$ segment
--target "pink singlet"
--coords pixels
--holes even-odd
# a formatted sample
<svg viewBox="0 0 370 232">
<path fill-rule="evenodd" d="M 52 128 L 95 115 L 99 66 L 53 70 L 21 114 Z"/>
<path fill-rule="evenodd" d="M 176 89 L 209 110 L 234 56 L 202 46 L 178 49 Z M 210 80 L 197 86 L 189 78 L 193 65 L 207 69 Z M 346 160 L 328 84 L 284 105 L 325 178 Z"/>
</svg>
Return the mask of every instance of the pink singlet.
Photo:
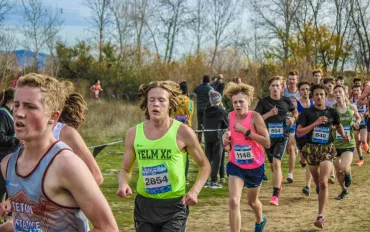
<svg viewBox="0 0 370 232">
<path fill-rule="evenodd" d="M 262 145 L 253 140 L 249 139 L 247 140 L 244 134 L 234 130 L 234 125 L 237 123 L 236 118 L 236 112 L 235 110 L 229 113 L 229 127 L 231 134 L 231 145 L 232 147 L 229 156 L 229 161 L 239 167 L 243 169 L 254 169 L 259 167 L 264 164 L 265 159 L 264 154 L 264 150 Z M 251 123 L 251 118 L 254 112 L 254 111 L 249 110 L 247 117 L 243 121 L 239 122 L 242 125 L 250 130 L 254 133 L 259 134 L 253 127 Z"/>
</svg>

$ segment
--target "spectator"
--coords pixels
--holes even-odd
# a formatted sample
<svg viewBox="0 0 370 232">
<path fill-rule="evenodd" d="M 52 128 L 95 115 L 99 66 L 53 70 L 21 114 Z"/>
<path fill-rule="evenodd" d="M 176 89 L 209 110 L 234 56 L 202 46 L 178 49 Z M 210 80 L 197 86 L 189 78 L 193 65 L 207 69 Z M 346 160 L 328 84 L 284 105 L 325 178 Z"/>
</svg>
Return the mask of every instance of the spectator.
<svg viewBox="0 0 370 232">
<path fill-rule="evenodd" d="M 101 80 L 96 80 L 95 84 L 90 87 L 90 90 L 93 92 L 95 100 L 96 99 L 100 99 L 100 93 L 104 90 L 101 88 L 100 81 Z"/>
<path fill-rule="evenodd" d="M 222 185 L 218 181 L 217 175 L 219 171 L 220 167 L 223 148 L 221 140 L 223 133 L 222 131 L 213 131 L 207 132 L 204 133 L 205 139 L 205 149 L 206 155 L 211 165 L 211 181 L 206 183 L 206 187 L 215 188 L 222 188 Z M 204 117 L 204 126 L 205 130 L 210 130 L 227 129 L 228 127 L 228 116 L 225 110 L 220 106 L 221 102 L 221 94 L 216 91 L 212 90 L 209 92 L 209 96 L 210 106 L 205 110 Z"/>
<path fill-rule="evenodd" d="M 197 116 L 198 126 L 198 130 L 201 130 L 203 125 L 203 118 L 204 112 L 207 107 L 209 104 L 209 99 L 208 94 L 210 90 L 214 90 L 213 89 L 209 84 L 210 80 L 210 78 L 207 74 L 203 76 L 202 84 L 198 85 L 194 90 L 194 92 L 197 96 Z M 202 140 L 202 134 L 198 132 L 198 137 L 200 143 Z"/>
</svg>

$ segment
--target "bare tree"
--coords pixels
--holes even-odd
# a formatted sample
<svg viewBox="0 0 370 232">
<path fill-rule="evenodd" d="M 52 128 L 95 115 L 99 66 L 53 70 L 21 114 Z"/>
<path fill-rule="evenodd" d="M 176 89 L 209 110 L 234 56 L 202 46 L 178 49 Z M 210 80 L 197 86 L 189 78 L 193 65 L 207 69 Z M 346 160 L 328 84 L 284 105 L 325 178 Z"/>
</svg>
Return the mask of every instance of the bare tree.
<svg viewBox="0 0 370 232">
<path fill-rule="evenodd" d="M 254 0 L 249 0 L 250 4 L 255 12 L 262 18 L 264 22 L 266 27 L 270 29 L 272 33 L 276 35 L 276 37 L 280 39 L 281 45 L 283 52 L 283 62 L 287 61 L 289 57 L 289 40 L 292 30 L 295 18 L 303 0 L 268 0 L 264 1 Z"/>
<path fill-rule="evenodd" d="M 220 44 L 224 42 L 227 37 L 225 33 L 228 28 L 237 18 L 238 13 L 238 9 L 240 9 L 239 0 L 208 0 L 211 21 L 210 26 L 210 30 L 213 36 L 214 41 L 214 45 L 211 63 L 211 67 L 213 67 L 217 54 Z"/>
<path fill-rule="evenodd" d="M 89 20 L 92 26 L 97 30 L 97 34 L 99 46 L 99 62 L 103 62 L 103 53 L 104 41 L 107 28 L 111 22 L 111 19 L 112 13 L 109 9 L 109 4 L 110 0 L 84 0 L 85 5 L 89 8 L 91 12 L 91 16 L 90 20 Z"/>
<path fill-rule="evenodd" d="M 355 0 L 350 0 L 349 2 L 351 16 L 355 30 L 357 39 L 357 52 L 356 50 L 357 57 L 357 61 L 364 70 L 368 77 L 370 74 L 370 37 L 369 39 L 370 33 L 370 27 L 369 10 L 370 12 L 369 5 L 369 1 Z"/>
<path fill-rule="evenodd" d="M 22 32 L 25 38 L 26 38 L 24 42 L 26 48 L 34 52 L 34 67 L 37 71 L 39 67 L 39 61 L 38 59 L 40 51 L 44 48 L 46 43 L 51 40 L 54 40 L 58 33 L 61 29 L 63 22 L 61 18 L 61 11 L 56 9 L 54 11 L 51 7 L 44 6 L 41 0 L 21 0 L 23 13 L 23 20 L 20 22 L 23 27 Z"/>
<path fill-rule="evenodd" d="M 11 10 L 14 6 L 16 0 L 0 0 L 0 26 L 2 26 L 4 22 L 6 16 Z"/>
<path fill-rule="evenodd" d="M 159 17 L 159 21 L 162 23 L 164 31 L 162 33 L 165 38 L 165 48 L 164 61 L 169 64 L 172 60 L 176 41 L 179 33 L 181 29 L 183 29 L 186 24 L 187 20 L 185 16 L 186 16 L 187 10 L 186 4 L 186 0 L 160 0 L 157 8 L 160 12 Z"/>
<path fill-rule="evenodd" d="M 7 80 L 11 71 L 15 72 L 18 71 L 18 63 L 14 53 L 19 43 L 19 42 L 14 32 L 15 31 L 8 30 L 8 31 L 1 34 L 0 37 L 0 63 L 1 77 L 2 81 L 1 82 L 1 86 L 6 86 Z"/>
<path fill-rule="evenodd" d="M 201 47 L 201 45 L 204 35 L 207 34 L 209 25 L 208 10 L 207 12 L 209 2 L 202 0 L 195 0 L 190 13 L 190 21 L 188 25 L 188 28 L 194 33 L 196 40 L 196 54 L 199 55 Z"/>
<path fill-rule="evenodd" d="M 129 32 L 131 25 L 130 15 L 129 8 L 131 3 L 130 0 L 111 0 L 110 3 L 109 7 L 113 17 L 116 30 L 117 34 L 117 38 L 120 52 L 119 53 L 119 61 L 124 57 L 125 47 L 126 42 L 127 44 L 127 39 L 129 36 Z"/>
</svg>

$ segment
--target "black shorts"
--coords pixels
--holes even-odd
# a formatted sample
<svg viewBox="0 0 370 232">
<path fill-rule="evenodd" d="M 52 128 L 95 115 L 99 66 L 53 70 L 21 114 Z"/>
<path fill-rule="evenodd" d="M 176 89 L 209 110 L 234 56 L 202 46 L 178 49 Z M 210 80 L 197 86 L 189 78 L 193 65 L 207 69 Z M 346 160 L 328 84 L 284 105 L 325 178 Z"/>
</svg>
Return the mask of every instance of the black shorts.
<svg viewBox="0 0 370 232">
<path fill-rule="evenodd" d="M 138 194 L 135 200 L 134 216 L 135 228 L 136 232 L 185 232 L 187 218 L 189 214 L 189 210 L 188 206 L 182 203 L 182 198 L 168 199 L 160 200 L 162 199 L 154 199 L 143 197 L 142 195 Z"/>
<path fill-rule="evenodd" d="M 370 120 L 367 116 L 366 125 L 368 134 L 369 132 L 370 134 Z"/>
<path fill-rule="evenodd" d="M 271 144 L 270 148 L 267 149 L 266 147 L 265 151 L 266 151 L 269 162 L 272 163 L 274 158 L 281 160 L 282 160 L 286 149 L 287 142 L 289 137 L 284 137 L 283 139 L 275 140 L 271 140 Z"/>
<path fill-rule="evenodd" d="M 244 180 L 244 186 L 248 188 L 255 188 L 260 186 L 263 180 L 263 178 L 265 174 L 265 169 L 264 164 L 257 168 L 253 169 L 243 169 L 230 162 L 228 162 L 226 166 L 226 169 L 227 175 L 237 176 Z"/>
<path fill-rule="evenodd" d="M 344 152 L 348 152 L 348 151 L 353 153 L 355 149 L 354 148 L 353 146 L 352 148 L 338 149 L 336 149 L 336 154 L 337 152 L 336 157 L 340 157 Z"/>
</svg>

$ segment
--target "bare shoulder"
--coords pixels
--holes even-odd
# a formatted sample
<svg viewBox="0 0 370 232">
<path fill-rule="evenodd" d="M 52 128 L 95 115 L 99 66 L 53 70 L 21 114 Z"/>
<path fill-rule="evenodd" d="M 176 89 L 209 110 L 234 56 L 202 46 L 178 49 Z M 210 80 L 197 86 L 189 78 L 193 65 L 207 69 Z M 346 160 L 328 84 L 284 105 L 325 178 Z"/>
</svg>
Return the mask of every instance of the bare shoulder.
<svg viewBox="0 0 370 232">
<path fill-rule="evenodd" d="M 83 162 L 73 151 L 69 150 L 62 150 L 55 158 L 55 159 L 53 163 L 57 165 L 52 165 L 59 169 L 67 172 L 77 167 L 79 167 L 80 163 L 84 163 Z"/>
<path fill-rule="evenodd" d="M 127 131 L 125 139 L 126 143 L 128 142 L 133 143 L 134 143 L 135 138 L 136 134 L 136 126 L 135 126 L 133 127 L 132 127 Z"/>
<path fill-rule="evenodd" d="M 74 136 L 77 134 L 79 134 L 77 130 L 74 128 L 67 125 L 66 126 L 65 124 L 61 130 L 61 136 L 65 137 Z"/>
<path fill-rule="evenodd" d="M 183 138 L 189 138 L 189 136 L 192 137 L 192 136 L 196 136 L 194 131 L 191 127 L 184 125 L 186 124 L 181 124 L 179 127 L 178 131 L 178 135 L 180 135 L 182 139 Z"/>
<path fill-rule="evenodd" d="M 9 160 L 14 153 L 13 153 L 11 154 L 10 154 L 4 157 L 1 161 L 1 172 L 4 177 L 5 180 L 6 176 L 6 173 Z"/>
<path fill-rule="evenodd" d="M 253 112 L 251 119 L 252 118 L 253 121 L 259 123 L 261 121 L 263 121 L 263 119 L 260 113 L 255 111 L 254 110 L 254 114 Z"/>
</svg>

